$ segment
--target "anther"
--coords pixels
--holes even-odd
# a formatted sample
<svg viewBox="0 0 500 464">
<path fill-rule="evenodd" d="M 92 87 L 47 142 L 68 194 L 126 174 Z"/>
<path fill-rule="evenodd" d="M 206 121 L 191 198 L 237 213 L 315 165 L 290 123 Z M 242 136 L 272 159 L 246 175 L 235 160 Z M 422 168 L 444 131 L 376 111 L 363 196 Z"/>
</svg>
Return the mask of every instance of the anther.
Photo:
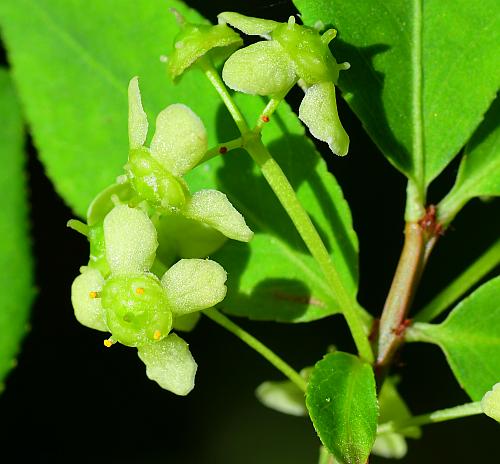
<svg viewBox="0 0 500 464">
<path fill-rule="evenodd" d="M 264 123 L 268 123 L 270 119 L 269 116 L 265 115 L 263 115 L 262 114 L 261 119 Z"/>
<path fill-rule="evenodd" d="M 99 293 L 96 291 L 90 291 L 89 294 L 89 296 L 91 299 L 95 299 L 99 297 Z"/>
<path fill-rule="evenodd" d="M 109 339 L 105 339 L 103 342 L 103 343 L 106 348 L 110 348 L 113 344 L 113 342 Z"/>
<path fill-rule="evenodd" d="M 135 290 L 138 295 L 143 295 L 145 291 L 144 288 L 140 287 L 137 287 L 139 288 L 135 288 L 137 289 Z"/>
<path fill-rule="evenodd" d="M 162 335 L 160 330 L 155 330 L 153 334 L 153 335 L 154 340 L 159 340 L 161 338 L 161 334 Z"/>
<path fill-rule="evenodd" d="M 226 154 L 228 150 L 226 146 L 223 146 L 219 148 L 219 153 L 222 154 Z"/>
</svg>

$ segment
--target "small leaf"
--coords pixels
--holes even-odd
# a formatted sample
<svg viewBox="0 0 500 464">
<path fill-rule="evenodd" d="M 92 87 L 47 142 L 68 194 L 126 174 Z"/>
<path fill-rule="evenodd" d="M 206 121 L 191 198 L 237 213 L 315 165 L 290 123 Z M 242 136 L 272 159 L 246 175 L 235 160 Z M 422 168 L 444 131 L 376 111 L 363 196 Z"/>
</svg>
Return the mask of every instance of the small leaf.
<svg viewBox="0 0 500 464">
<path fill-rule="evenodd" d="M 30 306 L 34 296 L 33 281 L 33 269 L 28 232 L 28 211 L 26 185 L 24 169 L 25 161 L 23 150 L 23 123 L 20 109 L 10 77 L 4 69 L 0 69 L 0 113 L 2 120 L 0 127 L 0 158 L 2 168 L 0 172 L 0 189 L 2 193 L 2 207 L 0 211 L 0 279 L 8 286 L 3 293 L 0 309 L 0 391 L 3 390 L 5 377 L 15 365 L 15 360 L 20 348 L 21 341 L 26 332 Z"/>
<path fill-rule="evenodd" d="M 500 127 L 499 123 L 500 117 L 500 98 L 497 98 L 487 113 L 483 122 L 479 127 L 466 147 L 460 166 L 456 182 L 453 188 L 438 206 L 439 217 L 442 222 L 449 223 L 466 202 L 476 196 L 500 196 Z"/>
<path fill-rule="evenodd" d="M 194 387 L 194 383 L 197 365 L 191 354 L 187 343 L 175 334 L 171 334 L 161 341 L 149 343 L 138 347 L 138 352 L 139 358 L 146 364 L 146 373 L 149 378 L 157 382 L 161 387 L 178 395 L 186 396 Z"/>
<path fill-rule="evenodd" d="M 474 401 L 479 401 L 488 390 L 500 380 L 500 275 L 482 285 L 453 309 L 444 322 L 437 324 L 416 323 L 410 331 L 411 340 L 428 342 L 438 344 L 444 352 L 456 378 L 460 384 Z"/>
<path fill-rule="evenodd" d="M 213 307 L 224 299 L 227 291 L 225 284 L 227 275 L 223 268 L 217 263 L 211 260 L 197 259 L 181 259 L 168 270 L 162 278 L 162 284 L 166 290 L 169 302 L 174 315 L 184 315 L 196 311 Z"/>
<path fill-rule="evenodd" d="M 335 458 L 346 464 L 365 464 L 369 455 L 376 436 L 378 410 L 374 375 L 371 367 L 355 356 L 340 352 L 335 352 L 325 356 L 322 360 L 317 363 L 308 384 L 306 399 L 307 407 L 315 428 L 322 442 Z"/>
</svg>

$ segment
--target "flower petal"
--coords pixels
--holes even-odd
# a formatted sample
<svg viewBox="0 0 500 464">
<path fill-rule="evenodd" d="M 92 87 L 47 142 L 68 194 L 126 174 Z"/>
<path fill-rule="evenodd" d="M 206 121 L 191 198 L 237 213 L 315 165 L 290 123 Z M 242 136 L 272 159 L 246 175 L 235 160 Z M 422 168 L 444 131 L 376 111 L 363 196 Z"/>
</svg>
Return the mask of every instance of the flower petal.
<svg viewBox="0 0 500 464">
<path fill-rule="evenodd" d="M 139 148 L 144 145 L 146 139 L 148 128 L 148 123 L 147 116 L 143 109 L 138 81 L 138 76 L 132 78 L 129 84 L 128 91 L 128 102 L 129 106 L 128 123 L 129 145 L 131 149 Z"/>
<path fill-rule="evenodd" d="M 191 354 L 187 343 L 175 334 L 171 334 L 160 342 L 153 342 L 138 347 L 138 354 L 140 359 L 145 363 L 147 376 L 152 380 L 157 382 L 161 387 L 178 395 L 186 396 L 194 387 L 194 383 L 197 365 Z"/>
<path fill-rule="evenodd" d="M 181 212 L 184 216 L 204 223 L 218 230 L 227 237 L 233 239 L 245 242 L 250 241 L 253 236 L 253 232 L 248 227 L 243 217 L 233 206 L 228 200 L 226 195 L 216 190 L 201 190 L 193 195 L 190 201 L 186 204 Z"/>
<path fill-rule="evenodd" d="M 190 108 L 182 104 L 174 104 L 169 106 L 159 113 L 156 122 L 156 128 L 151 145 L 151 154 L 166 170 L 177 176 L 181 176 L 194 167 L 200 161 L 207 149 L 207 133 L 202 121 Z"/>
<path fill-rule="evenodd" d="M 227 86 L 234 90 L 253 95 L 277 95 L 285 93 L 295 82 L 296 76 L 294 63 L 288 56 L 279 43 L 262 41 L 236 51 L 225 63 L 222 74 L 223 79 Z"/>
<path fill-rule="evenodd" d="M 172 312 L 177 316 L 212 307 L 224 299 L 227 291 L 225 284 L 227 278 L 227 274 L 223 268 L 217 263 L 211 260 L 197 259 L 182 259 L 170 268 L 163 276 L 161 282 L 166 291 Z"/>
<path fill-rule="evenodd" d="M 222 24 L 227 23 L 239 30 L 248 35 L 259 35 L 267 38 L 269 35 L 280 23 L 275 21 L 246 16 L 233 12 L 223 12 L 218 15 L 218 22 Z"/>
<path fill-rule="evenodd" d="M 104 311 L 101 304 L 100 293 L 104 284 L 104 279 L 98 270 L 89 268 L 85 268 L 82 273 L 74 281 L 71 288 L 71 299 L 76 319 L 83 325 L 101 331 L 109 331 L 105 322 Z"/>
<path fill-rule="evenodd" d="M 336 102 L 335 89 L 333 82 L 324 82 L 314 85 L 308 88 L 299 108 L 299 117 L 309 129 L 312 135 L 316 138 L 322 141 L 327 142 L 332 152 L 340 156 L 346 155 L 349 147 L 349 137 L 345 131 L 341 123 L 338 115 Z"/>
<path fill-rule="evenodd" d="M 104 236 L 106 251 L 106 257 L 112 273 L 123 274 L 131 274 L 145 272 L 150 268 L 154 260 L 156 249 L 158 245 L 156 229 L 146 213 L 139 209 L 131 208 L 126 205 L 118 205 L 104 218 Z"/>
</svg>

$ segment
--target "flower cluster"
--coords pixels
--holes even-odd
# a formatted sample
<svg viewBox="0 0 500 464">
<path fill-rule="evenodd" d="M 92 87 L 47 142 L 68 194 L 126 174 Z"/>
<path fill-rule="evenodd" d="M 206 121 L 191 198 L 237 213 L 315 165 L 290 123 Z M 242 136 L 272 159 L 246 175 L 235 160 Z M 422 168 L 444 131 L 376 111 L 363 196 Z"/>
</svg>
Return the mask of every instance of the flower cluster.
<svg viewBox="0 0 500 464">
<path fill-rule="evenodd" d="M 124 175 L 114 184 L 99 194 L 89 207 L 86 224 L 73 220 L 69 225 L 88 236 L 90 244 L 90 259 L 72 285 L 72 302 L 77 320 L 87 327 L 112 333 L 104 342 L 107 347 L 117 342 L 138 349 L 139 358 L 146 364 L 147 376 L 164 388 L 180 395 L 186 395 L 192 389 L 197 366 L 185 341 L 171 330 L 190 330 L 196 322 L 200 310 L 212 307 L 224 299 L 226 292 L 226 272 L 218 263 L 204 258 L 219 248 L 227 238 L 249 242 L 253 234 L 238 211 L 234 208 L 224 194 L 215 190 L 203 190 L 192 194 L 182 176 L 200 162 L 207 150 L 207 136 L 203 123 L 188 107 L 178 104 L 168 106 L 157 116 L 156 129 L 149 148 L 145 146 L 148 129 L 148 121 L 141 102 L 138 79 L 134 77 L 129 84 L 129 156 Z"/>
</svg>

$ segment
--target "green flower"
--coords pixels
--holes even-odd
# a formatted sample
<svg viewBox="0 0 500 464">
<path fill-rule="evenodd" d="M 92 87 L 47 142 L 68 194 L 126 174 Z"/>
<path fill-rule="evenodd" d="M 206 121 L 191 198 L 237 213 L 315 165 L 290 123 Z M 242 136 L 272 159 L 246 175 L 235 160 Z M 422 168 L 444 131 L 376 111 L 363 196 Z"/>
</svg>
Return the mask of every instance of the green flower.
<svg viewBox="0 0 500 464">
<path fill-rule="evenodd" d="M 338 116 L 335 94 L 335 86 L 340 70 L 348 69 L 349 65 L 345 63 L 338 64 L 330 51 L 329 43 L 336 35 L 336 30 L 330 29 L 321 36 L 316 29 L 296 24 L 293 16 L 285 23 L 247 17 L 236 13 L 225 12 L 218 16 L 220 22 L 229 24 L 247 34 L 264 36 L 268 42 L 258 42 L 235 52 L 225 63 L 222 75 L 225 84 L 234 90 L 249 94 L 266 95 L 277 98 L 283 98 L 293 85 L 298 81 L 305 90 L 305 96 L 300 107 L 299 116 L 314 137 L 328 144 L 333 153 L 343 156 L 348 152 L 349 138 L 342 125 Z"/>
</svg>

